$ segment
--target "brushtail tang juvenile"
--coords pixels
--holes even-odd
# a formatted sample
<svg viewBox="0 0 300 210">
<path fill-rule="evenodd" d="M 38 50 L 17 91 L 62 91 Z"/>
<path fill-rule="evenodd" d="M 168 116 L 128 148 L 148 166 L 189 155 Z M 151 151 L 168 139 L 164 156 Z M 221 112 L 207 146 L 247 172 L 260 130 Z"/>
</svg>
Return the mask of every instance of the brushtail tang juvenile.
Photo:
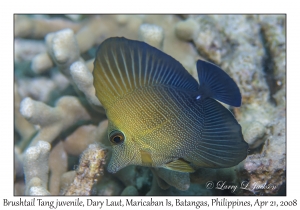
<svg viewBox="0 0 300 210">
<path fill-rule="evenodd" d="M 108 171 L 113 173 L 128 165 L 137 165 L 153 167 L 160 167 L 181 172 L 192 172 L 199 167 L 214 168 L 232 167 L 242 161 L 247 155 L 248 144 L 244 141 L 240 126 L 230 111 L 223 106 L 218 101 L 237 107 L 241 105 L 241 94 L 235 82 L 221 69 L 213 64 L 201 60 L 197 60 L 197 68 L 200 85 L 185 69 L 180 63 L 170 56 L 155 48 L 143 42 L 114 37 L 106 40 L 99 46 L 94 64 L 94 84 L 97 96 L 105 109 L 109 122 L 108 132 L 112 147 L 112 156 L 108 166 Z"/>
</svg>

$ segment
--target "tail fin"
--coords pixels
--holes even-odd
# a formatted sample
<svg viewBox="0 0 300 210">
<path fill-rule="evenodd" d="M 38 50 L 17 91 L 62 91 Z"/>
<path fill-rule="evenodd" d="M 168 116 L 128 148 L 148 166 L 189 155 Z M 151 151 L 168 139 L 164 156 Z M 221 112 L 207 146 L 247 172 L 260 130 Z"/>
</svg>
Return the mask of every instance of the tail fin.
<svg viewBox="0 0 300 210">
<path fill-rule="evenodd" d="M 193 165 L 210 168 L 222 168 L 231 167 L 237 164 L 247 157 L 248 144 L 244 141 L 240 126 L 230 111 L 228 110 L 222 105 L 213 99 L 209 98 L 203 101 L 203 127 L 201 133 L 201 138 L 194 147 L 193 152 L 189 156 L 187 160 L 193 162 Z"/>
<path fill-rule="evenodd" d="M 241 106 L 241 95 L 238 87 L 232 78 L 227 75 L 223 70 L 217 66 L 211 63 L 200 60 L 197 60 L 197 66 L 198 76 L 200 84 L 200 90 L 201 94 L 218 100 L 229 105 L 237 107 Z"/>
</svg>

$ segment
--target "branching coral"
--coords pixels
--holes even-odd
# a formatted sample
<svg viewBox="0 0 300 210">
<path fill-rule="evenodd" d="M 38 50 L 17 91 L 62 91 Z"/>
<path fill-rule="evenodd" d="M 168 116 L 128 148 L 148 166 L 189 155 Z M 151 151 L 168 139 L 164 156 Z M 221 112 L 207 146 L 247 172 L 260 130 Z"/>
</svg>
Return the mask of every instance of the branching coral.
<svg viewBox="0 0 300 210">
<path fill-rule="evenodd" d="M 18 38 L 17 40 L 16 38 L 14 42 L 15 46 L 15 62 L 30 61 L 38 54 L 43 53 L 47 50 L 46 49 L 45 43 L 39 40 L 30 40 L 22 39 Z"/>
<path fill-rule="evenodd" d="M 101 106 L 101 105 L 97 97 L 96 96 L 95 89 L 93 85 L 93 77 L 91 73 L 85 63 L 81 61 L 76 61 L 78 62 L 74 62 L 70 67 L 70 71 L 72 78 L 79 90 L 83 92 L 90 103 L 97 106 Z"/>
<path fill-rule="evenodd" d="M 85 125 L 81 126 L 78 128 L 71 134 L 67 137 L 63 143 L 64 148 L 67 153 L 71 155 L 77 156 L 81 154 L 90 144 L 100 142 L 103 144 L 110 145 L 105 141 L 107 138 L 107 130 L 108 122 L 109 121 L 105 120 L 100 123 L 99 123 L 98 127 L 93 125 Z"/>
<path fill-rule="evenodd" d="M 286 158 L 285 133 L 285 117 L 282 118 L 278 118 L 274 120 L 271 133 L 267 135 L 267 139 L 262 149 L 261 153 L 252 154 L 248 156 L 244 164 L 240 169 L 240 174 L 239 178 L 241 182 L 248 179 L 247 185 L 247 189 L 239 193 L 250 195 L 256 194 L 263 195 L 276 195 L 281 188 L 285 184 Z"/>
<path fill-rule="evenodd" d="M 163 40 L 164 36 L 164 33 L 162 28 L 156 25 L 146 24 L 142 24 L 139 29 L 139 39 L 157 48 L 161 49 L 162 47 Z"/>
<path fill-rule="evenodd" d="M 69 96 L 64 96 L 57 101 L 54 108 L 47 105 L 41 102 L 35 101 L 30 98 L 26 98 L 21 102 L 20 107 L 20 111 L 23 117 L 31 123 L 35 125 L 39 125 L 40 129 L 38 133 L 31 142 L 31 145 L 35 145 L 37 141 L 42 139 L 50 143 L 63 131 L 73 125 L 79 121 L 92 119 L 86 110 L 81 104 L 78 98 Z M 76 115 L 73 114 L 76 113 Z"/>
<path fill-rule="evenodd" d="M 42 38 L 46 35 L 51 32 L 53 32 L 66 28 L 70 28 L 76 31 L 81 27 L 80 24 L 65 19 L 59 18 L 53 18 L 49 20 L 49 18 L 47 17 L 38 17 L 32 18 L 25 15 L 15 15 L 15 37 L 19 37 L 28 38 L 26 37 L 35 38 Z"/>
<path fill-rule="evenodd" d="M 199 32 L 199 26 L 197 22 L 193 19 L 191 18 L 177 23 L 175 27 L 175 33 L 177 36 L 179 38 L 186 41 L 190 41 L 194 39 L 195 39 Z"/>
<path fill-rule="evenodd" d="M 101 105 L 99 101 L 95 95 L 95 89 L 93 85 L 93 78 L 91 72 L 90 72 L 80 56 L 80 50 L 78 46 L 76 38 L 72 30 L 68 29 L 65 29 L 55 33 L 48 34 L 46 38 L 47 47 L 50 55 L 52 59 L 59 69 L 73 84 L 75 89 L 79 88 L 78 89 L 84 93 L 90 103 L 96 107 L 94 108 L 99 110 Z"/>
<path fill-rule="evenodd" d="M 64 146 L 62 142 L 59 142 L 52 150 L 50 153 L 49 158 L 49 168 L 51 173 L 49 181 L 49 190 L 52 195 L 58 195 L 60 191 L 60 179 L 62 175 L 66 172 L 67 172 L 68 162 L 68 157 L 66 151 L 64 150 Z"/>
<path fill-rule="evenodd" d="M 80 164 L 76 172 L 76 176 L 73 183 L 70 186 L 66 192 L 65 195 L 91 195 L 92 187 L 93 186 L 95 182 L 99 181 L 99 179 L 103 173 L 103 167 L 105 163 L 106 150 L 102 148 L 95 144 L 91 144 L 86 151 L 84 151 L 82 156 L 80 160 Z"/>
<path fill-rule="evenodd" d="M 79 195 L 221 195 L 221 191 L 205 189 L 206 181 L 224 180 L 239 185 L 246 179 L 249 183 L 249 189 L 233 192 L 239 195 L 251 195 L 256 194 L 275 195 L 285 187 L 285 103 L 286 99 L 285 56 L 285 15 L 279 15 L 106 15 L 66 16 L 58 17 L 35 15 L 15 15 L 15 86 L 14 90 L 15 144 L 15 195 L 56 195 L 60 194 Z M 240 89 L 243 101 L 240 108 L 227 107 L 232 111 L 242 127 L 244 138 L 250 145 L 248 157 L 237 166 L 227 169 L 200 169 L 191 174 L 175 174 L 165 169 L 152 169 L 136 166 L 129 166 L 114 174 L 108 174 L 102 161 L 106 152 L 99 144 L 109 146 L 107 135 L 108 122 L 104 114 L 104 110 L 95 95 L 92 72 L 96 46 L 108 37 L 120 36 L 147 42 L 175 58 L 197 79 L 196 63 L 197 59 L 208 60 L 222 67 L 236 82 Z M 276 184 L 276 189 L 253 190 L 255 183 L 262 184 L 265 180 L 267 184 Z M 80 155 L 80 165 L 77 167 Z"/>
<path fill-rule="evenodd" d="M 20 96 L 18 92 L 18 87 L 15 83 L 14 94 L 15 98 L 14 96 L 15 101 L 14 105 L 15 121 L 15 128 L 18 132 L 21 137 L 20 144 L 19 142 L 21 148 L 24 148 L 26 143 L 30 140 L 30 138 L 36 131 L 36 130 L 33 125 L 26 120 L 21 114 L 19 110 L 20 110 L 20 104 L 21 100 Z"/>
<path fill-rule="evenodd" d="M 48 160 L 51 147 L 49 143 L 44 141 L 39 141 L 36 145 L 31 147 L 27 149 L 24 155 L 24 162 L 23 160 L 24 168 L 25 179 L 26 185 L 26 189 L 25 194 L 28 195 L 50 195 L 50 194 L 47 190 L 49 168 L 48 164 Z"/>
</svg>

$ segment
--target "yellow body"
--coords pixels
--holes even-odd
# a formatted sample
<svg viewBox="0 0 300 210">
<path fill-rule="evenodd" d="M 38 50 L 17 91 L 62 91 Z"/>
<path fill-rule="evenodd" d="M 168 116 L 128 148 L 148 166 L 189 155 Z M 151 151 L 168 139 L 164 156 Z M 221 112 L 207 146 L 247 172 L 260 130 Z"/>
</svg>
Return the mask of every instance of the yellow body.
<svg viewBox="0 0 300 210">
<path fill-rule="evenodd" d="M 190 131 L 196 127 L 195 122 L 192 123 L 196 113 L 188 113 L 185 108 L 188 104 L 180 104 L 176 101 L 175 96 L 179 97 L 183 100 L 184 92 L 172 90 L 166 87 L 147 87 L 132 92 L 128 94 L 116 101 L 113 106 L 109 107 L 106 111 L 110 124 L 109 132 L 113 130 L 121 130 L 125 135 L 127 141 L 123 143 L 131 150 L 125 150 L 126 158 L 131 164 L 158 167 L 184 156 L 188 151 L 194 148 L 187 149 L 188 143 L 182 139 L 188 139 L 192 140 L 191 136 L 198 137 Z M 186 129 L 186 125 L 192 124 L 189 129 Z M 173 98 L 170 92 L 174 94 Z M 185 98 L 188 103 L 188 98 Z"/>
</svg>

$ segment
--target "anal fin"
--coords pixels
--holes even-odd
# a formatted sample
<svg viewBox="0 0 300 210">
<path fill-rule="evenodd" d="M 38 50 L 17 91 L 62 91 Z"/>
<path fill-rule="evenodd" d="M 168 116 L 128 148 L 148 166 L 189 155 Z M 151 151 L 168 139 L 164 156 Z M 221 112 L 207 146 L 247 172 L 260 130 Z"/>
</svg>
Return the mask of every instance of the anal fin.
<svg viewBox="0 0 300 210">
<path fill-rule="evenodd" d="M 183 172 L 191 173 L 195 171 L 189 164 L 188 162 L 182 159 L 178 159 L 176 160 L 166 164 L 165 167 L 165 168 L 176 171 Z"/>
</svg>

